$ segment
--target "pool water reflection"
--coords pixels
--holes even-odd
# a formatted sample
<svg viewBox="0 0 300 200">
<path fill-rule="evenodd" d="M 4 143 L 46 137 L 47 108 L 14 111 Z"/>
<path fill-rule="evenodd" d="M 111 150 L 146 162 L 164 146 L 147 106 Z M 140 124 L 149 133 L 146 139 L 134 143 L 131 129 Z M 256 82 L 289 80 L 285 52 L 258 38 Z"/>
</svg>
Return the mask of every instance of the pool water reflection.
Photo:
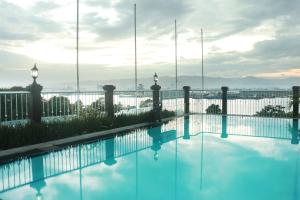
<svg viewBox="0 0 300 200">
<path fill-rule="evenodd" d="M 0 166 L 0 198 L 7 200 L 47 199 L 74 200 L 106 199 L 113 200 L 123 199 L 136 200 L 185 199 L 230 200 L 251 199 L 294 200 L 300 199 L 300 163 L 299 130 L 299 122 L 294 120 L 231 117 L 194 115 L 194 116 L 179 118 L 164 125 L 146 129 L 141 129 L 107 139 L 98 140 L 93 143 L 71 147 L 62 150 L 31 158 L 26 158 Z"/>
</svg>

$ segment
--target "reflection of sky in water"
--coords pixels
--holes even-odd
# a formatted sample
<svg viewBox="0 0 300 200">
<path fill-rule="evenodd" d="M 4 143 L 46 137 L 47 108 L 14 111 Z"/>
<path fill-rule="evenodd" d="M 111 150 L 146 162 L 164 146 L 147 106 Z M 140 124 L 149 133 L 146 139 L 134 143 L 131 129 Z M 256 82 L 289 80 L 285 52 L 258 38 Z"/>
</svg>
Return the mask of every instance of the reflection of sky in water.
<svg viewBox="0 0 300 200">
<path fill-rule="evenodd" d="M 138 199 L 142 200 L 165 199 L 206 199 L 210 200 L 231 199 L 236 200 L 245 199 L 300 200 L 300 145 L 291 145 L 291 122 L 287 120 L 276 120 L 248 118 L 227 118 L 227 137 L 221 138 L 222 126 L 222 118 L 214 116 L 191 116 L 189 122 L 183 118 L 171 122 L 161 128 L 152 129 L 152 131 L 139 130 L 135 136 L 134 131 L 128 135 L 115 138 L 115 143 L 107 143 L 98 147 L 103 149 L 107 145 L 114 144 L 113 150 L 120 153 L 125 152 L 121 157 L 115 157 L 116 163 L 111 165 L 103 162 L 86 167 L 80 170 L 75 170 L 45 179 L 45 186 L 40 190 L 44 200 L 69 199 L 73 200 L 88 199 L 105 199 L 109 200 L 120 199 Z M 0 194 L 0 198 L 10 200 L 19 200 L 36 199 L 37 188 L 42 185 L 42 180 Z M 142 148 L 147 139 L 147 147 L 137 152 L 129 150 L 135 144 Z M 179 139 L 174 140 L 172 133 L 175 128 Z M 195 134 L 200 132 L 202 128 L 206 131 L 215 133 Z M 188 130 L 190 134 L 189 140 L 180 136 L 186 135 Z M 168 137 L 163 137 L 160 131 L 167 133 Z M 158 159 L 154 159 L 155 150 L 157 151 Z M 85 151 L 89 151 L 92 147 L 88 147 Z M 65 163 L 60 163 L 63 169 Z M 286 139 L 275 139 L 277 137 Z"/>
</svg>

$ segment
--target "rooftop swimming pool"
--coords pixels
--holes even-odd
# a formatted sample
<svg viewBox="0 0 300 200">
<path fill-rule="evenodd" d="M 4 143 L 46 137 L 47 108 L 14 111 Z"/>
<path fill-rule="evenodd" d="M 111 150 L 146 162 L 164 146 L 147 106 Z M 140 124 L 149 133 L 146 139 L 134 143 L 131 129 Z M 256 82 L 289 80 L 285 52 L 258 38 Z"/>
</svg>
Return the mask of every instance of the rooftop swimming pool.
<svg viewBox="0 0 300 200">
<path fill-rule="evenodd" d="M 53 200 L 92 200 L 96 199 L 113 200 L 180 200 L 184 199 L 189 200 L 251 200 L 300 200 L 300 156 L 299 135 L 299 124 L 298 120 L 266 118 L 202 115 L 190 115 L 192 116 L 178 118 L 166 124 L 148 129 L 139 129 L 124 133 L 119 133 L 112 137 L 105 139 L 100 139 L 91 143 L 72 146 L 35 157 L 21 158 L 15 161 L 0 165 L 0 199 L 7 200 L 30 200 L 34 199 Z"/>
</svg>

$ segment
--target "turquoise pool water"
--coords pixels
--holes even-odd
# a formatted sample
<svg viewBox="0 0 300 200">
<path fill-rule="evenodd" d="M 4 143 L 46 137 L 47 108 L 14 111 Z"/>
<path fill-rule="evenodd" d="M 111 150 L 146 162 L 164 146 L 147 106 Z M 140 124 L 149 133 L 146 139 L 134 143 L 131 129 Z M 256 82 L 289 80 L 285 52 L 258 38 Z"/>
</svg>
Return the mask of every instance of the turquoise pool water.
<svg viewBox="0 0 300 200">
<path fill-rule="evenodd" d="M 140 129 L 126 133 L 119 134 L 112 138 L 99 140 L 89 144 L 74 146 L 35 157 L 22 159 L 0 166 L 0 199 L 7 200 L 30 200 L 34 199 L 53 200 L 91 200 L 97 199 L 118 200 L 157 200 L 180 200 L 184 199 L 195 200 L 203 199 L 208 200 L 254 200 L 267 199 L 278 200 L 300 200 L 300 151 L 298 131 L 299 127 L 299 121 L 279 119 L 230 117 L 225 118 L 220 116 L 194 116 L 187 118 L 179 118 L 164 125 L 149 129 Z"/>
</svg>

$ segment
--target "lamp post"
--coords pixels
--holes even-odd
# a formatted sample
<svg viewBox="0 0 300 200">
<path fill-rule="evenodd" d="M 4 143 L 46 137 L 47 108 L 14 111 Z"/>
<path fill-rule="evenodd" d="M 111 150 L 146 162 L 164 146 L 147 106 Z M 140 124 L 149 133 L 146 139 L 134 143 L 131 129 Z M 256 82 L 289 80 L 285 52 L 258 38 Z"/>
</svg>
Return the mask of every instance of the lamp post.
<svg viewBox="0 0 300 200">
<path fill-rule="evenodd" d="M 36 123 L 41 123 L 42 111 L 42 103 L 41 92 L 43 88 L 43 87 L 36 82 L 37 77 L 38 79 L 39 71 L 35 63 L 34 66 L 31 70 L 31 74 L 33 79 L 33 83 L 30 85 L 29 89 L 31 93 L 31 103 L 30 108 L 31 108 L 30 112 L 30 116 L 31 122 Z"/>
<path fill-rule="evenodd" d="M 151 86 L 151 90 L 153 91 L 153 111 L 152 109 L 153 115 L 153 121 L 155 121 L 156 122 L 161 120 L 160 111 L 161 113 L 161 107 L 159 99 L 160 99 L 159 92 L 161 88 L 162 87 L 157 84 L 158 80 L 158 76 L 156 72 L 153 77 L 154 79 L 154 85 Z"/>
</svg>

